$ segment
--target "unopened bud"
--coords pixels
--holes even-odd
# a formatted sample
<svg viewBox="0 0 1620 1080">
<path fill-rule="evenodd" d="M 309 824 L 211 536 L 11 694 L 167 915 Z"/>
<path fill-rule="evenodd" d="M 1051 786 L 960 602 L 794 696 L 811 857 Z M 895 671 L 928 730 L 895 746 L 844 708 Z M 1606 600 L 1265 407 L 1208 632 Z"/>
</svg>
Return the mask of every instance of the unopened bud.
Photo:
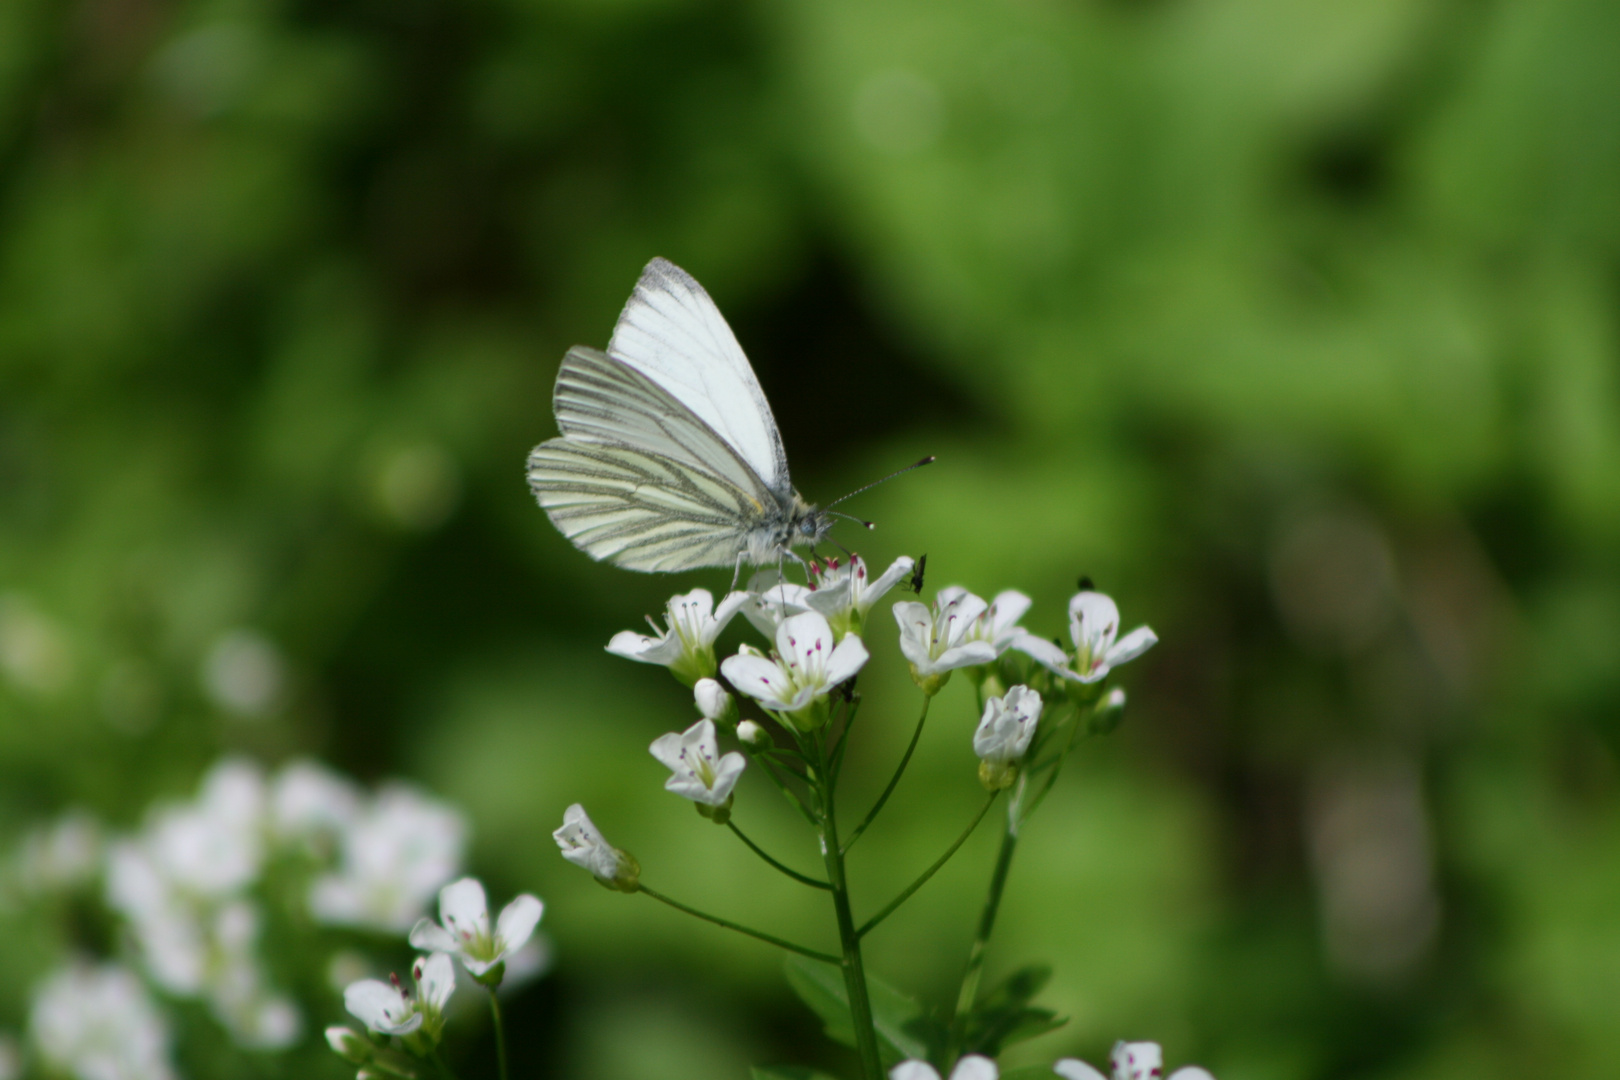
<svg viewBox="0 0 1620 1080">
<path fill-rule="evenodd" d="M 738 712 L 734 699 L 717 681 L 711 678 L 699 679 L 694 688 L 694 701 L 700 714 L 720 727 L 729 728 L 736 724 Z"/>
<path fill-rule="evenodd" d="M 744 720 L 737 725 L 736 733 L 739 741 L 750 747 L 757 748 L 769 745 L 769 735 L 762 726 L 751 720 Z"/>
<path fill-rule="evenodd" d="M 375 1046 L 369 1039 L 347 1026 L 339 1025 L 326 1028 L 324 1034 L 331 1049 L 339 1055 L 354 1064 L 364 1064 L 374 1056 Z"/>
<path fill-rule="evenodd" d="M 1117 728 L 1122 720 L 1126 702 L 1126 694 L 1121 688 L 1114 688 L 1096 705 L 1089 724 L 1089 731 L 1095 734 L 1109 734 Z"/>
</svg>

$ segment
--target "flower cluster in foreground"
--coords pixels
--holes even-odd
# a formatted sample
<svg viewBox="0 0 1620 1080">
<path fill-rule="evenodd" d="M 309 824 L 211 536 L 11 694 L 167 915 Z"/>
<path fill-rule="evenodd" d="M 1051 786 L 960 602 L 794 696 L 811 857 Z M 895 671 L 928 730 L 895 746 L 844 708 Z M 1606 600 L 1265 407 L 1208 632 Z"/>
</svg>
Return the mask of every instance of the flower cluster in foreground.
<svg viewBox="0 0 1620 1080">
<path fill-rule="evenodd" d="M 1064 1080 L 1159 1080 L 1164 1077 L 1161 1047 L 1156 1043 L 1119 1041 L 1112 1050 L 1110 1063 L 1112 1071 L 1109 1076 L 1077 1058 L 1062 1058 L 1053 1065 L 1052 1072 Z M 999 1071 L 995 1061 L 980 1055 L 967 1055 L 959 1059 L 948 1080 L 999 1080 Z M 939 1072 L 930 1064 L 919 1060 L 907 1060 L 890 1070 L 890 1080 L 940 1080 Z M 1199 1066 L 1185 1066 L 1170 1074 L 1167 1080 L 1214 1080 L 1212 1074 Z"/>
</svg>

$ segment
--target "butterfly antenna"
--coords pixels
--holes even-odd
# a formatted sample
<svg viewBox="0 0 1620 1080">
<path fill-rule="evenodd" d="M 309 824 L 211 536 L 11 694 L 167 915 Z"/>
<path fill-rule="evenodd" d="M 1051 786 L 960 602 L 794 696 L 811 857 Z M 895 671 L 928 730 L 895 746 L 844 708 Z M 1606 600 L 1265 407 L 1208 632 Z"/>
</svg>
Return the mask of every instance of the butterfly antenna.
<svg viewBox="0 0 1620 1080">
<path fill-rule="evenodd" d="M 935 455 L 930 455 L 918 461 L 877 480 L 863 486 L 827 504 L 827 509 L 905 473 L 929 464 L 936 460 Z M 863 522 L 868 528 L 872 527 L 870 523 Z"/>
<path fill-rule="evenodd" d="M 825 512 L 837 517 L 843 518 L 860 524 L 869 530 L 875 530 L 875 523 L 861 519 L 852 515 L 842 512 L 827 510 Z M 840 543 L 839 547 L 844 547 Z"/>
</svg>

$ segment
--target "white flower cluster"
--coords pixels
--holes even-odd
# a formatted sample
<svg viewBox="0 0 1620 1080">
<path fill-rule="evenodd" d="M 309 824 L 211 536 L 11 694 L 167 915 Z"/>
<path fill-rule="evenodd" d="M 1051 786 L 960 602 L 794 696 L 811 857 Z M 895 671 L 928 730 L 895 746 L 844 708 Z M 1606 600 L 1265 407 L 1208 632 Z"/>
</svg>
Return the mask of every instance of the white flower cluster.
<svg viewBox="0 0 1620 1080">
<path fill-rule="evenodd" d="M 1164 1077 L 1161 1048 L 1156 1042 L 1117 1042 L 1111 1054 L 1111 1076 L 1107 1077 L 1094 1067 L 1076 1058 L 1059 1059 L 1051 1070 L 1064 1080 L 1157 1080 Z M 967 1055 L 959 1059 L 948 1080 L 998 1080 L 1000 1074 L 995 1061 L 979 1055 Z M 941 1080 L 938 1071 L 926 1062 L 908 1059 L 889 1071 L 890 1080 Z M 1208 1070 L 1195 1066 L 1186 1066 L 1171 1074 L 1167 1080 L 1215 1080 Z"/>
<path fill-rule="evenodd" d="M 251 1049 L 283 1049 L 299 1040 L 304 1021 L 296 1002 L 272 986 L 260 952 L 265 912 L 257 894 L 270 864 L 294 859 L 301 873 L 314 875 L 307 894 L 307 914 L 317 923 L 402 933 L 423 915 L 436 890 L 459 871 L 468 828 L 459 812 L 404 785 L 388 785 L 373 796 L 352 781 L 313 762 L 292 762 L 271 776 L 250 760 L 227 758 L 210 769 L 194 799 L 153 806 L 137 833 L 108 840 L 95 818 L 76 810 L 26 836 L 8 871 L 23 897 L 88 889 L 104 878 L 106 904 L 122 919 L 140 971 L 163 992 L 178 998 L 201 999 L 238 1044 Z M 78 963 L 49 976 L 36 995 L 33 1028 L 42 1056 L 64 1073 L 88 1077 L 167 1077 L 165 1023 L 133 972 L 125 967 L 90 968 Z M 112 1038 L 127 1028 L 147 1030 L 147 1035 Z"/>
</svg>

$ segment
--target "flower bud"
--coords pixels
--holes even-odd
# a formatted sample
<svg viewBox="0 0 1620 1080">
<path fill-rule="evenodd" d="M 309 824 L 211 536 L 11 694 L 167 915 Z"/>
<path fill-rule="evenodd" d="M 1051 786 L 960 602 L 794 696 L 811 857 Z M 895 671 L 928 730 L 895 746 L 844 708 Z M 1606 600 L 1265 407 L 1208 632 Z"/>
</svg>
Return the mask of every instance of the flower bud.
<svg viewBox="0 0 1620 1080">
<path fill-rule="evenodd" d="M 1126 694 L 1121 688 L 1114 688 L 1096 705 L 1089 722 L 1089 732 L 1096 734 L 1109 734 L 1117 728 L 1122 720 L 1126 701 Z"/>
<path fill-rule="evenodd" d="M 375 1048 L 374 1044 L 363 1035 L 344 1025 L 337 1025 L 326 1028 L 324 1035 L 332 1050 L 350 1062 L 356 1064 L 364 1064 L 372 1058 Z"/>
<path fill-rule="evenodd" d="M 762 726 L 751 720 L 744 720 L 736 727 L 736 735 L 743 744 L 752 748 L 761 748 L 769 745 L 770 741 L 768 734 Z"/>
<path fill-rule="evenodd" d="M 734 802 L 734 797 L 728 797 L 724 802 L 717 805 L 713 805 L 699 802 L 694 804 L 699 814 L 719 825 L 726 825 L 730 820 L 732 806 Z"/>
<path fill-rule="evenodd" d="M 717 681 L 711 678 L 704 678 L 697 681 L 694 687 L 694 700 L 700 715 L 721 727 L 732 728 L 737 722 L 738 712 L 734 699 Z"/>
</svg>

